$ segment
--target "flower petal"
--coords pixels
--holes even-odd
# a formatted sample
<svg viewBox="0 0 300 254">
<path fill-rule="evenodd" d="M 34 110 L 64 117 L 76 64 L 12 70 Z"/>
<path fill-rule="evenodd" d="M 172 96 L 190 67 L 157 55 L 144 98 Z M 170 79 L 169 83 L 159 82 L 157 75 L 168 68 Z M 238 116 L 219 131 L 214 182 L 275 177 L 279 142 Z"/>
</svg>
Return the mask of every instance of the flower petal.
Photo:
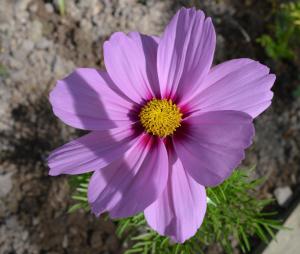
<svg viewBox="0 0 300 254">
<path fill-rule="evenodd" d="M 206 210 L 207 203 L 206 202 L 206 195 L 205 188 L 196 182 L 184 169 L 180 160 L 174 155 L 170 162 L 169 178 L 168 181 L 167 186 L 159 198 L 145 210 L 145 217 L 149 225 L 161 235 L 170 236 L 173 241 L 182 243 L 194 235 L 202 223 Z"/>
<path fill-rule="evenodd" d="M 48 164 L 50 168 L 49 174 L 53 176 L 61 174 L 80 174 L 93 171 L 104 167 L 121 157 L 136 141 L 137 135 L 133 129 L 129 128 L 117 128 L 106 131 L 94 131 L 84 136 L 72 141 L 53 151 L 48 158 Z"/>
<path fill-rule="evenodd" d="M 112 218 L 118 218 L 131 216 L 142 211 L 148 206 L 156 200 L 166 186 L 168 171 L 168 159 L 165 146 L 161 140 L 153 138 L 146 134 L 143 134 L 132 148 L 126 152 L 125 156 L 115 161 L 103 169 L 95 171 L 90 181 L 88 193 L 88 196 L 93 212 L 98 215 L 108 210 Z"/>
<path fill-rule="evenodd" d="M 251 117 L 245 113 L 237 111 L 215 111 L 201 114 L 195 117 L 189 117 L 183 125 L 183 131 L 178 135 L 174 137 L 174 143 L 175 149 L 184 167 L 197 182 L 205 186 L 213 186 L 219 184 L 224 181 L 239 164 L 244 157 L 244 149 L 250 146 L 252 138 L 254 135 L 254 129 Z"/>
<path fill-rule="evenodd" d="M 159 96 L 159 89 L 156 65 L 157 49 L 158 45 L 155 38 L 137 33 L 130 33 L 128 36 L 121 32 L 117 32 L 112 35 L 109 40 L 104 43 L 104 59 L 106 68 L 111 77 L 120 90 L 125 94 L 134 102 L 141 103 L 145 100 L 151 99 L 155 96 Z"/>
<path fill-rule="evenodd" d="M 212 22 L 210 18 L 205 18 L 203 11 L 197 11 L 194 9 L 187 9 L 183 8 L 177 12 L 177 13 L 166 28 L 159 43 L 158 50 L 157 64 L 158 74 L 161 91 L 163 97 L 170 97 L 173 99 L 183 99 L 189 97 L 199 85 L 208 72 L 212 64 L 216 41 L 216 34 Z"/>
<path fill-rule="evenodd" d="M 257 62 L 250 59 L 235 59 L 213 67 L 206 78 L 201 85 L 195 97 L 188 103 L 189 107 L 195 114 L 204 112 L 220 110 L 233 110 L 242 111 L 250 115 L 254 118 L 264 111 L 271 104 L 271 100 L 273 96 L 271 89 L 275 81 L 275 75 L 269 73 L 269 68 Z"/>
<path fill-rule="evenodd" d="M 95 69 L 87 68 L 79 68 L 64 79 L 58 81 L 56 86 L 50 94 L 50 101 L 55 115 L 67 124 L 79 129 L 94 130 L 105 130 L 125 125 L 131 124 L 132 120 L 130 116 L 130 113 L 134 107 L 134 104 L 125 98 L 125 96 L 115 91 L 114 85 L 107 73 Z"/>
</svg>

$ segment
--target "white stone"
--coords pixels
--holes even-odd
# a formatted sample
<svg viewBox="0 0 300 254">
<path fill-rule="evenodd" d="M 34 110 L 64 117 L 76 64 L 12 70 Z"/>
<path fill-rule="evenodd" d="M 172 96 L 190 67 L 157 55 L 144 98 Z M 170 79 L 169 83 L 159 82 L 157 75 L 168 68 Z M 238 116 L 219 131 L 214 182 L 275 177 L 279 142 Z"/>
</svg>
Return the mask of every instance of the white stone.
<svg viewBox="0 0 300 254">
<path fill-rule="evenodd" d="M 291 197 L 292 195 L 292 191 L 290 187 L 288 186 L 284 187 L 279 187 L 275 189 L 274 194 L 277 201 L 280 206 L 285 206 Z"/>
<path fill-rule="evenodd" d="M 22 44 L 22 50 L 26 51 L 26 53 L 30 53 L 30 51 L 32 51 L 34 47 L 34 43 L 30 40 L 24 40 L 24 42 Z"/>
<path fill-rule="evenodd" d="M 46 3 L 45 6 L 46 11 L 51 14 L 54 12 L 54 8 L 52 4 L 50 3 Z"/>
<path fill-rule="evenodd" d="M 274 239 L 268 246 L 263 253 L 264 254 L 295 254 L 300 253 L 300 240 L 299 242 L 300 236 L 300 203 L 283 225 L 288 228 L 290 229 L 283 229 L 278 232 L 276 236 L 276 240 Z"/>
<path fill-rule="evenodd" d="M 64 249 L 65 247 L 65 250 L 68 246 L 68 236 L 66 235 L 64 235 L 62 245 Z"/>
<path fill-rule="evenodd" d="M 12 173 L 6 173 L 8 174 L 0 175 L 0 198 L 2 198 L 4 197 L 11 191 L 12 187 L 12 181 L 11 176 L 12 178 Z"/>
</svg>

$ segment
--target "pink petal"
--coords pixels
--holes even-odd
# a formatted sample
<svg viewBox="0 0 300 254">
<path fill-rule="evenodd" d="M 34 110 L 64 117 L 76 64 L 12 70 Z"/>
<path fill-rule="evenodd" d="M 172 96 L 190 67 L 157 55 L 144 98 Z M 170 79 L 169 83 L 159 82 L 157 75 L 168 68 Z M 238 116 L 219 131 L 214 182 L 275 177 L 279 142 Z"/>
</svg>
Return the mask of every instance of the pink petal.
<svg viewBox="0 0 300 254">
<path fill-rule="evenodd" d="M 212 68 L 208 75 L 199 88 L 195 97 L 188 103 L 188 107 L 196 114 L 204 112 L 222 110 L 233 110 L 242 111 L 250 115 L 254 118 L 264 111 L 271 104 L 271 100 L 273 96 L 271 89 L 275 81 L 275 75 L 269 73 L 269 68 L 257 62 L 250 59 L 237 59 L 223 63 Z"/>
<path fill-rule="evenodd" d="M 55 115 L 60 118 L 63 122 L 76 128 L 90 130 L 105 130 L 125 125 L 131 124 L 130 113 L 134 107 L 133 103 L 126 99 L 124 95 L 115 90 L 115 86 L 111 80 L 107 73 L 99 71 L 95 69 L 87 68 L 78 68 L 66 78 L 58 81 L 56 86 L 50 94 L 50 101 Z"/>
<path fill-rule="evenodd" d="M 112 35 L 109 40 L 104 43 L 104 55 L 105 65 L 108 72 L 119 89 L 133 101 L 140 103 L 155 96 L 160 98 L 156 65 L 157 49 L 158 45 L 155 38 L 137 33 L 130 33 L 128 36 L 121 32 L 117 32 Z"/>
<path fill-rule="evenodd" d="M 195 117 L 189 117 L 186 121 L 186 126 L 183 126 L 184 131 L 178 135 L 174 137 L 174 143 L 175 149 L 184 167 L 197 182 L 205 186 L 213 186 L 219 184 L 225 180 L 240 163 L 244 156 L 244 150 L 250 146 L 252 138 L 254 135 L 254 129 L 251 117 L 245 113 L 237 111 L 215 111 L 201 114 Z"/>
<path fill-rule="evenodd" d="M 199 85 L 208 72 L 211 66 L 213 58 L 216 40 L 215 31 L 212 22 L 210 18 L 205 18 L 203 11 L 197 11 L 194 9 L 187 9 L 183 8 L 177 12 L 177 13 L 166 28 L 159 43 L 157 63 L 158 74 L 161 91 L 163 97 L 169 97 L 179 99 L 184 99 L 189 97 Z"/>
<path fill-rule="evenodd" d="M 115 161 L 103 169 L 95 171 L 92 177 L 89 185 L 88 196 L 93 212 L 98 215 L 108 210 L 112 218 L 118 218 L 131 216 L 142 211 L 148 206 L 156 200 L 166 186 L 168 171 L 168 159 L 165 146 L 160 139 L 156 139 L 144 134 L 140 138 L 123 157 Z"/>
<path fill-rule="evenodd" d="M 130 128 L 117 128 L 107 131 L 95 131 L 75 140 L 74 140 L 55 150 L 51 153 L 48 159 L 48 164 L 50 168 L 49 174 L 53 176 L 61 174 L 80 174 L 96 170 L 104 167 L 121 157 L 136 141 L 136 133 Z"/>
<path fill-rule="evenodd" d="M 205 188 L 196 182 L 185 170 L 181 162 L 176 155 L 173 155 L 170 162 L 169 177 L 167 186 L 159 198 L 145 210 L 145 217 L 149 225 L 161 235 L 170 236 L 173 241 L 182 243 L 186 240 L 190 238 L 195 234 L 202 223 L 206 210 L 206 197 Z"/>
</svg>

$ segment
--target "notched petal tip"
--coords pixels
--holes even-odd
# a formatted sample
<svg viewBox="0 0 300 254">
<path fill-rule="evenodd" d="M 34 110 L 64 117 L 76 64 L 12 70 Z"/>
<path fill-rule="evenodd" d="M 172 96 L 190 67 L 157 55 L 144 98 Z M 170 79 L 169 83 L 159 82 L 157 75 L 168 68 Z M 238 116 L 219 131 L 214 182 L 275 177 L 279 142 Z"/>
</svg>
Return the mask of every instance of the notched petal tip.
<svg viewBox="0 0 300 254">
<path fill-rule="evenodd" d="M 205 14 L 199 10 L 182 8 L 175 15 L 165 29 L 159 44 L 157 61 L 159 82 L 162 96 L 168 97 L 180 101 L 186 101 L 192 94 L 207 74 L 212 64 L 215 47 L 216 37 L 215 31 L 211 19 L 205 18 Z"/>
<path fill-rule="evenodd" d="M 176 153 L 174 151 L 169 153 L 169 174 L 167 186 L 164 191 L 155 202 L 145 209 L 144 213 L 146 220 L 150 227 L 162 235 L 168 236 L 173 242 L 182 243 L 194 236 L 194 235 L 202 224 L 206 211 L 207 202 L 206 201 L 206 193 L 205 188 L 196 182 L 186 171 Z"/>
<path fill-rule="evenodd" d="M 159 92 L 157 76 L 156 59 L 158 43 L 155 38 L 135 32 L 127 34 L 120 32 L 116 32 L 104 44 L 104 61 L 107 70 L 117 87 L 129 98 L 134 102 L 139 104 L 144 102 L 144 101 L 159 95 L 157 91 Z"/>
<path fill-rule="evenodd" d="M 223 110 L 232 110 L 241 111 L 249 114 L 254 118 L 260 114 L 270 106 L 270 102 L 273 96 L 271 89 L 274 84 L 276 77 L 274 74 L 270 73 L 270 69 L 257 61 L 245 58 L 230 60 L 215 66 L 210 70 L 203 83 L 199 86 L 192 99 L 188 103 L 194 115 L 204 112 Z"/>
</svg>

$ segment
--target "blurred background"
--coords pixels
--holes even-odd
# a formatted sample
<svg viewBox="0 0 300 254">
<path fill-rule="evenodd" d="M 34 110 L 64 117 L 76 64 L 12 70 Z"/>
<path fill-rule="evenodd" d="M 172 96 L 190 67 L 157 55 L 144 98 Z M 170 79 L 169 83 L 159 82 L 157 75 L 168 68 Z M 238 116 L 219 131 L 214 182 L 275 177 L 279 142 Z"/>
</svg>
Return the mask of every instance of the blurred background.
<svg viewBox="0 0 300 254">
<path fill-rule="evenodd" d="M 66 126 L 53 116 L 48 100 L 49 91 L 54 87 L 56 80 L 64 77 L 76 67 L 90 67 L 103 68 L 102 44 L 115 31 L 137 31 L 148 34 L 159 35 L 176 10 L 182 6 L 201 8 L 207 15 L 212 16 L 217 32 L 217 46 L 215 64 L 229 59 L 244 57 L 255 59 L 269 66 L 278 77 L 273 89 L 275 94 L 272 107 L 256 120 L 256 136 L 253 146 L 248 150 L 244 166 L 257 165 L 253 176 L 265 176 L 267 180 L 256 193 L 260 197 L 276 197 L 279 211 L 284 210 L 288 206 L 287 199 L 297 193 L 300 180 L 300 7 L 300 1 L 258 0 L 201 0 L 195 1 L 157 0 L 0 0 L 0 254 L 11 254 L 99 253 L 108 254 L 122 253 L 122 242 L 114 235 L 115 225 L 110 220 L 97 219 L 90 214 L 82 211 L 71 214 L 66 213 L 72 203 L 68 177 L 49 177 L 47 168 L 44 161 L 50 151 L 81 134 Z M 220 253 L 217 248 L 213 247 L 207 253 Z"/>
</svg>

